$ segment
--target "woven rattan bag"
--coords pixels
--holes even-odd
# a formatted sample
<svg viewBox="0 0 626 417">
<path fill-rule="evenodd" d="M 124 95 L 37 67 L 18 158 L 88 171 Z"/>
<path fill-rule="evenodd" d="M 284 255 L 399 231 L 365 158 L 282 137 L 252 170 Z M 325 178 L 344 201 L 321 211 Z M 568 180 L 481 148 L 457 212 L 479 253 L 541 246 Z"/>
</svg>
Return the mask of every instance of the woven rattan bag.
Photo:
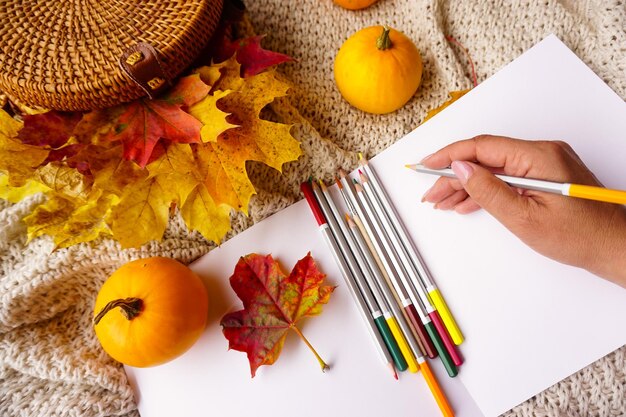
<svg viewBox="0 0 626 417">
<path fill-rule="evenodd" d="M 29 106 L 72 111 L 102 108 L 128 101 L 147 95 L 152 96 L 157 94 L 194 61 L 200 51 L 204 48 L 218 24 L 224 0 L 1 0 L 0 5 L 0 90 L 12 98 Z"/>
</svg>

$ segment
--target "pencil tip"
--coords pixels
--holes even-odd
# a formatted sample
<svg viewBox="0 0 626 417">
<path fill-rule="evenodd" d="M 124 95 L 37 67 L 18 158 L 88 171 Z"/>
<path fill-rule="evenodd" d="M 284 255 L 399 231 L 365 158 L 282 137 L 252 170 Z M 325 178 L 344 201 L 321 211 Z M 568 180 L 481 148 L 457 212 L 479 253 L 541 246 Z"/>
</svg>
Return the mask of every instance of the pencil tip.
<svg viewBox="0 0 626 417">
<path fill-rule="evenodd" d="M 406 164 L 405 167 L 410 169 L 414 169 L 415 165 L 413 164 Z"/>
<path fill-rule="evenodd" d="M 393 363 L 389 363 L 388 365 L 391 370 L 393 375 L 396 380 L 398 380 L 398 375 L 394 366 Z"/>
<path fill-rule="evenodd" d="M 341 178 L 345 178 L 347 175 L 346 171 L 344 169 L 340 168 L 339 170 L 339 174 Z"/>
<path fill-rule="evenodd" d="M 363 160 L 363 155 L 360 151 L 358 154 L 359 160 Z"/>
<path fill-rule="evenodd" d="M 343 189 L 343 186 L 340 181 L 338 177 L 336 175 L 335 177 L 335 182 L 340 190 Z"/>
</svg>

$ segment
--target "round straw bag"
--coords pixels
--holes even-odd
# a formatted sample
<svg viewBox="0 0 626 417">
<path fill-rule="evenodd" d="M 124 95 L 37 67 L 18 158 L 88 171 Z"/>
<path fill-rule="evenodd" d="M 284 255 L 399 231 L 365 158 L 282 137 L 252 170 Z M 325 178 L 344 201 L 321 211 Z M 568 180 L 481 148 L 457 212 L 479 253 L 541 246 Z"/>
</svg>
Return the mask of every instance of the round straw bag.
<svg viewBox="0 0 626 417">
<path fill-rule="evenodd" d="M 0 8 L 0 90 L 16 100 L 29 106 L 71 111 L 103 108 L 145 96 L 155 96 L 166 88 L 172 80 L 188 67 L 206 45 L 219 22 L 223 0 L 39 0 L 1 0 Z"/>
</svg>

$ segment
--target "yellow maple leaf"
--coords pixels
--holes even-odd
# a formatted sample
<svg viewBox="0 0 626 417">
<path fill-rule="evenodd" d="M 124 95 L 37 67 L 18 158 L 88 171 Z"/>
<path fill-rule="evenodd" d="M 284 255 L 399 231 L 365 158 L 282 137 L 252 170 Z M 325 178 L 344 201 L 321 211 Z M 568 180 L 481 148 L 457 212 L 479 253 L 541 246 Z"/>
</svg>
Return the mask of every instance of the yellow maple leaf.
<svg viewBox="0 0 626 417">
<path fill-rule="evenodd" d="M 89 160 L 93 179 L 93 187 L 100 190 L 106 194 L 113 194 L 120 198 L 126 189 L 136 183 L 144 181 L 148 176 L 147 170 L 141 168 L 133 162 L 122 159 L 122 147 L 118 146 L 100 154 L 93 154 Z"/>
<path fill-rule="evenodd" d="M 287 95 L 290 85 L 278 78 L 274 70 L 269 70 L 254 76 L 243 79 L 239 77 L 240 67 L 233 57 L 221 67 L 222 77 L 216 82 L 216 88 L 233 91 L 218 101 L 219 105 L 236 119 L 239 126 L 225 131 L 219 136 L 217 142 L 196 146 L 201 156 L 211 167 L 207 181 L 208 190 L 217 204 L 226 204 L 247 214 L 248 203 L 255 190 L 247 175 L 246 161 L 257 161 L 281 171 L 284 163 L 296 160 L 301 154 L 300 144 L 290 133 L 291 125 L 260 119 L 261 110 L 277 98 Z"/>
<path fill-rule="evenodd" d="M 217 106 L 217 101 L 231 93 L 230 90 L 224 91 L 218 90 L 213 93 L 208 95 L 203 99 L 189 108 L 189 113 L 203 123 L 201 130 L 201 138 L 203 142 L 216 142 L 220 134 L 228 129 L 238 126 L 228 122 L 226 118 L 228 113 L 221 111 Z"/>
<path fill-rule="evenodd" d="M 10 138 L 16 137 L 20 129 L 22 128 L 23 124 L 12 117 L 4 110 L 0 109 L 0 134 Z"/>
<path fill-rule="evenodd" d="M 33 175 L 34 179 L 57 193 L 61 194 L 67 198 L 73 198 L 85 200 L 91 184 L 88 178 L 81 174 L 77 169 L 69 167 L 59 162 L 52 162 L 36 169 Z"/>
<path fill-rule="evenodd" d="M 24 144 L 19 141 L 14 139 L 22 127 L 22 123 L 18 122 L 3 110 L 0 109 L 0 151 L 0 172 L 8 175 L 8 186 L 17 187 L 24 185 L 30 178 L 33 174 L 36 168 L 47 158 L 49 151 L 35 146 Z"/>
<path fill-rule="evenodd" d="M 107 220 L 113 201 L 113 196 L 102 196 L 90 199 L 86 202 L 80 202 L 63 198 L 56 194 L 50 193 L 46 202 L 40 205 L 30 214 L 23 219 L 27 227 L 28 241 L 45 234 L 53 237 L 56 248 L 68 247 L 81 242 L 87 242 L 103 236 L 110 236 L 111 232 Z"/>
<path fill-rule="evenodd" d="M 198 230 L 206 239 L 219 243 L 223 237 L 230 229 L 230 207 L 225 204 L 216 204 L 209 192 L 206 184 L 208 173 L 211 169 L 206 160 L 196 158 L 190 147 L 182 144 L 171 144 L 165 152 L 159 159 L 148 166 L 150 176 L 162 178 L 162 183 L 173 185 L 171 192 L 176 194 L 177 201 L 180 207 L 183 219 L 190 230 Z"/>
<path fill-rule="evenodd" d="M 26 181 L 24 185 L 16 187 L 9 186 L 8 175 L 0 173 L 0 198 L 4 199 L 12 203 L 16 203 L 27 197 L 40 192 L 44 192 L 50 189 L 37 181 L 31 180 Z"/>
<path fill-rule="evenodd" d="M 445 102 L 440 106 L 436 108 L 429 110 L 427 114 L 422 123 L 423 123 L 430 119 L 460 98 L 471 90 L 466 88 L 466 90 L 454 91 L 450 92 L 449 95 L 450 99 Z"/>
<path fill-rule="evenodd" d="M 188 145 L 172 143 L 164 152 L 162 156 L 147 166 L 150 177 L 154 177 L 159 176 L 164 184 L 169 184 L 172 193 L 175 197 L 174 201 L 180 206 L 184 204 L 188 196 L 202 179 L 198 174 L 197 169 L 192 150 Z"/>
<path fill-rule="evenodd" d="M 214 86 L 221 76 L 222 76 L 221 69 L 224 65 L 224 63 L 220 64 L 214 64 L 210 66 L 204 66 L 194 69 L 193 72 L 199 74 L 202 81 L 206 83 L 207 85 Z"/>
<path fill-rule="evenodd" d="M 198 184 L 191 193 L 185 203 L 181 208 L 181 214 L 187 226 L 191 230 L 197 230 L 207 239 L 219 243 L 230 229 L 230 215 L 231 208 L 225 204 L 217 205 L 209 193 L 205 184 Z"/>
<path fill-rule="evenodd" d="M 75 209 L 69 219 L 65 223 L 62 230 L 54 235 L 54 240 L 57 247 L 68 247 L 78 243 L 91 241 L 103 236 L 111 236 L 112 232 L 108 223 L 108 218 L 111 213 L 111 209 L 117 200 L 115 196 L 111 195 L 104 195 L 96 199 L 91 200 L 86 204 L 82 204 Z"/>
<path fill-rule="evenodd" d="M 27 216 L 23 220 L 27 227 L 28 241 L 44 234 L 48 234 L 54 236 L 61 231 L 68 218 L 70 217 L 75 208 L 74 202 L 52 194 L 48 196 L 47 201 L 37 207 Z"/>
<path fill-rule="evenodd" d="M 124 248 L 135 247 L 152 240 L 160 240 L 167 226 L 170 206 L 175 197 L 166 181 L 161 176 L 157 176 L 135 183 L 126 188 L 118 204 L 113 208 L 112 217 L 112 230 L 115 237 Z"/>
</svg>

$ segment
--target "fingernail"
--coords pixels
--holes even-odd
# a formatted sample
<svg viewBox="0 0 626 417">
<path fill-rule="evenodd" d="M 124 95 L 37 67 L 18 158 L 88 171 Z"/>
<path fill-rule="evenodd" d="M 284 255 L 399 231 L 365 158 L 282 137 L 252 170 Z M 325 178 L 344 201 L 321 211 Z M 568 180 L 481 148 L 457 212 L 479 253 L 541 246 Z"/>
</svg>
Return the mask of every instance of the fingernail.
<svg viewBox="0 0 626 417">
<path fill-rule="evenodd" d="M 422 203 L 425 202 L 428 196 L 431 192 L 433 187 L 430 187 L 423 195 L 421 201 Z"/>
<path fill-rule="evenodd" d="M 475 168 L 470 164 L 464 161 L 453 161 L 451 164 L 451 168 L 463 186 L 465 185 L 473 173 Z"/>
<path fill-rule="evenodd" d="M 423 163 L 432 157 L 435 154 L 430 154 L 428 155 L 421 160 L 420 163 Z"/>
</svg>

